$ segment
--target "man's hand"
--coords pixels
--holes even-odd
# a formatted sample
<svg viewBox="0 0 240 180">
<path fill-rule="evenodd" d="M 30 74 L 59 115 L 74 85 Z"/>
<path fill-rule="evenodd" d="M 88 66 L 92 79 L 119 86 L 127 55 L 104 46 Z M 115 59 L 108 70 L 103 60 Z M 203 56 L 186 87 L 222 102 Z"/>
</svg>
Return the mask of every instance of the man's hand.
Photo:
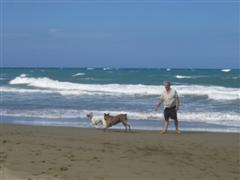
<svg viewBox="0 0 240 180">
<path fill-rule="evenodd" d="M 155 108 L 155 111 L 159 111 L 158 110 L 160 106 L 160 104 L 157 104 Z"/>
<path fill-rule="evenodd" d="M 180 110 L 179 109 L 179 106 L 176 106 L 176 111 Z"/>
</svg>

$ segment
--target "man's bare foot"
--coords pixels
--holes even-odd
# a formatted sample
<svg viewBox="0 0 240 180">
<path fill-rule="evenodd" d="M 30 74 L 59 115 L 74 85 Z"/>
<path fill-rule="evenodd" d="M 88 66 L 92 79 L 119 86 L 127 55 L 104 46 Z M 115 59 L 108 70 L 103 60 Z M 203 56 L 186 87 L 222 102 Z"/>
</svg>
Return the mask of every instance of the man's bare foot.
<svg viewBox="0 0 240 180">
<path fill-rule="evenodd" d="M 159 132 L 162 134 L 166 134 L 168 132 L 164 130 L 163 130 Z"/>
<path fill-rule="evenodd" d="M 176 130 L 176 134 L 181 134 L 180 130 Z"/>
</svg>

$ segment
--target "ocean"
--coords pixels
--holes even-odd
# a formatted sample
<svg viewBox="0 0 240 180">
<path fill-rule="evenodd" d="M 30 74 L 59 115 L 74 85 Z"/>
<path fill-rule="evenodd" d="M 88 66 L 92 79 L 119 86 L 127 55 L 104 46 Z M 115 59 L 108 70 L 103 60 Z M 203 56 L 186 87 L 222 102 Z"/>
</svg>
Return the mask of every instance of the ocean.
<svg viewBox="0 0 240 180">
<path fill-rule="evenodd" d="M 88 128 L 92 127 L 89 120 L 86 117 L 86 113 L 91 112 L 102 117 L 104 113 L 109 113 L 113 115 L 120 113 L 127 113 L 129 121 L 133 129 L 152 130 L 162 130 L 163 108 L 162 106 L 158 112 L 154 110 L 163 88 L 162 83 L 165 80 L 170 80 L 173 88 L 177 89 L 180 99 L 180 108 L 178 115 L 180 126 L 180 130 L 188 131 L 215 132 L 240 132 L 240 92 L 239 88 L 240 84 L 240 78 L 239 69 L 167 69 L 109 68 L 1 68 L 0 82 L 1 100 L 0 106 L 1 118 L 0 123 L 45 126 L 84 127 Z M 169 129 L 174 131 L 174 124 L 171 120 Z M 112 128 L 120 129 L 124 128 L 120 124 Z"/>
</svg>

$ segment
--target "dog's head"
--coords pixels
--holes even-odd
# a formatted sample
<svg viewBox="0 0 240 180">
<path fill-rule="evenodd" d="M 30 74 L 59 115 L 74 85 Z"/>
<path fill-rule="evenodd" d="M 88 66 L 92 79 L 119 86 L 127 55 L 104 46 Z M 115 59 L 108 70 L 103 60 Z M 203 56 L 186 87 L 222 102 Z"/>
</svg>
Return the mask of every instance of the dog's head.
<svg viewBox="0 0 240 180">
<path fill-rule="evenodd" d="M 108 113 L 104 113 L 104 119 L 105 119 L 111 116 L 110 115 L 109 113 Z"/>
<path fill-rule="evenodd" d="M 92 118 L 93 117 L 93 113 L 91 112 L 89 113 L 88 113 L 85 115 L 89 118 Z"/>
</svg>

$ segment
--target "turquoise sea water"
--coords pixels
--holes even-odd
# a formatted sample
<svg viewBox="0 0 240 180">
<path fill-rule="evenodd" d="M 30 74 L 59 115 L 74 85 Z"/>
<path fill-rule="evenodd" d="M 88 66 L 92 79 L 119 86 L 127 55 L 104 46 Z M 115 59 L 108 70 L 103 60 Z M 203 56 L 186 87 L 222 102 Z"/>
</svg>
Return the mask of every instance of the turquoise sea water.
<svg viewBox="0 0 240 180">
<path fill-rule="evenodd" d="M 103 68 L 27 68 L 1 68 L 0 84 L 1 96 L 1 102 L 0 106 L 1 114 L 1 123 L 29 124 L 34 125 L 83 127 L 90 127 L 89 121 L 85 115 L 88 112 L 92 112 L 97 115 L 102 115 L 106 113 L 116 114 L 121 113 L 127 113 L 129 118 L 130 124 L 136 129 L 141 129 L 160 130 L 162 127 L 162 108 L 159 112 L 154 111 L 154 107 L 157 102 L 162 90 L 162 83 L 165 79 L 172 81 L 172 87 L 178 91 L 181 102 L 179 117 L 181 129 L 191 131 L 209 131 L 232 132 L 240 132 L 240 114 L 239 110 L 240 96 L 240 80 L 239 69 L 125 69 Z M 114 128 L 122 128 L 120 124 Z M 174 128 L 171 121 L 170 129 Z"/>
</svg>

